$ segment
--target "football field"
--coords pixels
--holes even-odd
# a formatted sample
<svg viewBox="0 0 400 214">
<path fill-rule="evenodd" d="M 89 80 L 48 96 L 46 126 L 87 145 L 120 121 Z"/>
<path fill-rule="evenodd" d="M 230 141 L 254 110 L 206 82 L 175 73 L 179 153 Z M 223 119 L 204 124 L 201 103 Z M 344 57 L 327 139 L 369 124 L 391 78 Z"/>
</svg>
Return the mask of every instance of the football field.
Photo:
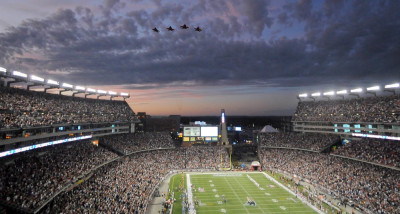
<svg viewBox="0 0 400 214">
<path fill-rule="evenodd" d="M 192 190 L 193 196 L 193 202 L 197 201 L 195 208 L 197 213 L 201 214 L 230 213 L 244 214 L 263 213 L 297 213 L 301 214 L 310 213 L 318 213 L 304 204 L 294 196 L 270 180 L 262 173 L 244 173 L 225 173 L 203 174 L 189 174 L 189 178 L 186 183 L 190 182 L 193 186 Z M 248 200 L 255 202 L 255 205 L 249 205 Z"/>
</svg>

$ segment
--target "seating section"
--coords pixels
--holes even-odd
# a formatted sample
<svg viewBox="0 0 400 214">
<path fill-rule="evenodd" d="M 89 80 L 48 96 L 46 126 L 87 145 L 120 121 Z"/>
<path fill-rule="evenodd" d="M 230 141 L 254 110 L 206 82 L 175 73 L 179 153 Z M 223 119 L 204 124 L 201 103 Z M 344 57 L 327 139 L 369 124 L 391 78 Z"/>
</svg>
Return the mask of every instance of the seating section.
<svg viewBox="0 0 400 214">
<path fill-rule="evenodd" d="M 135 114 L 125 101 L 116 101 L 104 100 L 88 99 L 44 93 L 0 86 L 0 129 L 5 128 L 35 127 L 56 124 L 64 124 L 110 122 L 120 121 L 122 122 L 135 120 Z"/>
<path fill-rule="evenodd" d="M 303 133 L 289 132 L 287 133 L 273 133 L 263 134 L 261 137 L 261 146 L 274 147 L 278 147 L 297 148 L 310 150 L 319 151 L 336 142 L 340 139 L 337 135 L 324 134 L 314 133 Z"/>
<path fill-rule="evenodd" d="M 395 95 L 372 97 L 353 99 L 321 101 L 305 101 L 299 102 L 292 120 L 295 121 L 320 121 L 343 122 L 368 122 L 391 123 L 400 123 L 400 94 Z"/>
<path fill-rule="evenodd" d="M 345 197 L 376 213 L 400 213 L 400 172 L 398 171 L 361 162 L 337 157 L 331 155 L 297 150 L 279 149 L 262 149 L 260 154 L 262 163 L 265 169 L 280 170 L 287 173 L 301 177 L 330 190 L 336 195 L 340 197 Z"/>
<path fill-rule="evenodd" d="M 353 140 L 343 146 L 339 147 L 332 153 L 335 154 L 340 155 L 348 157 L 354 158 L 365 161 L 372 162 L 384 165 L 400 168 L 400 141 L 383 140 L 363 138 L 357 140 Z"/>
</svg>

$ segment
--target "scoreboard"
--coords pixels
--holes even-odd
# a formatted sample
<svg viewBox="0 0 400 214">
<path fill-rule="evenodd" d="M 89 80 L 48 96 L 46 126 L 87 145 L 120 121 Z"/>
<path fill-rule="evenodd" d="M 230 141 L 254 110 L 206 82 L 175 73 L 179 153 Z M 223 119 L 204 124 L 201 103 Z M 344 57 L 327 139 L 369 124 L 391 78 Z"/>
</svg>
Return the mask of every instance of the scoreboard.
<svg viewBox="0 0 400 214">
<path fill-rule="evenodd" d="M 185 126 L 183 129 L 183 141 L 188 142 L 216 142 L 218 141 L 219 131 L 219 127 L 217 126 Z"/>
</svg>

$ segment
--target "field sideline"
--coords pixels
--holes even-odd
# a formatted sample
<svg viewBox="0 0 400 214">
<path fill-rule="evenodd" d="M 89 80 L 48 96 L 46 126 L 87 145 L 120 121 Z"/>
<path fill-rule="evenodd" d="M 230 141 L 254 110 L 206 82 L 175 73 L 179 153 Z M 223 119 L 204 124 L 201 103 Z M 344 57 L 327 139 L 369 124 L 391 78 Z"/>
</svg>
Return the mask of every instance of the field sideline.
<svg viewBox="0 0 400 214">
<path fill-rule="evenodd" d="M 251 173 L 242 172 L 238 173 L 189 173 L 186 182 L 187 189 L 189 189 L 189 179 L 192 186 L 193 201 L 199 201 L 195 207 L 198 214 L 221 213 L 249 214 L 252 213 L 297 213 L 301 214 L 310 213 L 318 213 L 310 207 L 304 204 L 293 195 L 277 185 L 277 184 L 271 181 L 261 173 Z M 248 199 L 255 201 L 255 206 L 247 204 Z M 226 197 L 226 204 L 225 204 L 222 196 Z M 183 213 L 175 211 L 174 213 Z"/>
</svg>

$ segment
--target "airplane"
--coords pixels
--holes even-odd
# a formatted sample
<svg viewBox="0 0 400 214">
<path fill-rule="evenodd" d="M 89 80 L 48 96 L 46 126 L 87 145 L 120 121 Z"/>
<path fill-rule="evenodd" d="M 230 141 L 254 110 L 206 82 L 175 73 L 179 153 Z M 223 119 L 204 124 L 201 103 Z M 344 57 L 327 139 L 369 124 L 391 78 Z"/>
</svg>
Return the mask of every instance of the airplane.
<svg viewBox="0 0 400 214">
<path fill-rule="evenodd" d="M 189 27 L 185 24 L 179 27 L 182 29 L 188 29 Z"/>
<path fill-rule="evenodd" d="M 195 31 L 201 32 L 203 30 L 199 27 L 195 28 Z"/>
<path fill-rule="evenodd" d="M 152 29 L 153 31 L 158 33 L 160 31 L 155 27 L 156 28 Z"/>
<path fill-rule="evenodd" d="M 176 29 L 174 29 L 170 26 L 167 28 L 166 29 L 170 31 L 174 31 Z"/>
</svg>

